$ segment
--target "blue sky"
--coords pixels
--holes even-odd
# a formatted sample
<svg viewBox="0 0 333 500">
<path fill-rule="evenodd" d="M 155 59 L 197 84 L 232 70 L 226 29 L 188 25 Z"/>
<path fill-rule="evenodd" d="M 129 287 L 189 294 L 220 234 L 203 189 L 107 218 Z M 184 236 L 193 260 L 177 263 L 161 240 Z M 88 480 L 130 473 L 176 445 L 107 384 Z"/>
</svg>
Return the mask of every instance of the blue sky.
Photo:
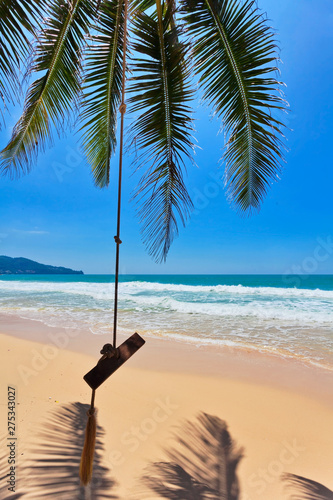
<svg viewBox="0 0 333 500">
<path fill-rule="evenodd" d="M 333 70 L 333 12 L 331 0 L 278 0 L 259 0 L 258 5 L 266 11 L 276 31 L 281 49 L 281 78 L 288 84 L 285 90 L 291 109 L 286 123 L 291 130 L 287 132 L 288 145 L 287 161 L 281 180 L 272 186 L 259 214 L 243 219 L 229 207 L 220 179 L 223 174 L 223 165 L 219 165 L 223 144 L 223 134 L 218 135 L 219 123 L 209 117 L 209 109 L 195 105 L 195 123 L 199 147 L 195 158 L 198 168 L 188 165 L 187 185 L 196 209 L 185 229 L 181 227 L 179 237 L 173 242 L 166 264 L 155 264 L 147 254 L 140 238 L 140 228 L 135 213 L 135 205 L 129 201 L 138 179 L 132 172 L 129 158 L 125 159 L 122 221 L 121 272 L 129 274 L 158 273 L 232 273 L 333 273 L 333 218 L 332 197 L 333 175 L 332 144 L 333 102 L 332 92 Z M 82 155 L 77 151 L 75 134 L 68 133 L 65 138 L 56 140 L 54 147 L 39 156 L 38 163 L 30 174 L 14 181 L 0 177 L 1 192 L 0 203 L 0 254 L 15 257 L 22 256 L 44 263 L 81 269 L 86 273 L 114 273 L 114 238 L 116 222 L 116 182 L 117 156 L 113 158 L 110 188 L 103 190 L 94 187 L 89 169 Z M 6 120 L 7 128 L 0 133 L 1 148 L 5 145 L 10 135 L 10 130 L 20 112 L 18 106 Z"/>
</svg>

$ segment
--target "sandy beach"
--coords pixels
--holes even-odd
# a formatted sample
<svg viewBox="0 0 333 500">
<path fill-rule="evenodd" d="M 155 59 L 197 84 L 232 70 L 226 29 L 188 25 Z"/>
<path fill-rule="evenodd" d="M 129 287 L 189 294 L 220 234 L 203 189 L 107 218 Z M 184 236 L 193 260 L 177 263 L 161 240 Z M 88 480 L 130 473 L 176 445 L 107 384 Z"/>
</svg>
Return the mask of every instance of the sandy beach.
<svg viewBox="0 0 333 500">
<path fill-rule="evenodd" d="M 110 339 L 82 331 L 49 328 L 38 322 L 3 317 L 0 340 L 2 356 L 1 369 L 1 419 L 2 423 L 1 478 L 1 498 L 101 498 L 137 499 L 162 498 L 197 498 L 176 492 L 178 484 L 207 482 L 212 486 L 223 476 L 226 464 L 234 464 L 235 473 L 228 473 L 234 484 L 228 497 L 243 500 L 269 499 L 274 500 L 287 499 L 301 490 L 301 483 L 293 486 L 282 477 L 287 473 L 307 478 L 307 488 L 316 482 L 333 491 L 332 465 L 333 461 L 333 373 L 294 360 L 265 355 L 252 351 L 195 347 L 178 342 L 146 338 L 146 345 L 98 389 L 96 397 L 98 412 L 98 434 L 93 482 L 86 490 L 78 484 L 78 469 L 88 406 L 92 392 L 81 377 L 95 365 L 102 345 Z M 15 493 L 8 491 L 4 476 L 9 472 L 6 398 L 8 386 L 15 389 L 16 440 L 15 445 Z M 232 446 L 219 441 L 222 430 Z M 200 498 L 214 498 L 203 488 Z"/>
</svg>

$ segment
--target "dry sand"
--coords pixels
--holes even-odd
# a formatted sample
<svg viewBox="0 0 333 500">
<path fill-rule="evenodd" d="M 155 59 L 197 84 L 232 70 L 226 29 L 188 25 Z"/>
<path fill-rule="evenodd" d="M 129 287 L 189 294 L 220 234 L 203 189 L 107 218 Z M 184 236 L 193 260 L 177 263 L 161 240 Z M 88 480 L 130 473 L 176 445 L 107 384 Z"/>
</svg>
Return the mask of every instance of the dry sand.
<svg viewBox="0 0 333 500">
<path fill-rule="evenodd" d="M 0 338 L 1 360 L 1 468 L 0 499 L 35 499 L 118 498 L 123 499 L 196 498 L 194 493 L 188 496 L 166 493 L 163 497 L 149 489 L 142 476 L 157 480 L 166 489 L 165 473 L 174 491 L 177 482 L 189 484 L 189 477 L 206 482 L 205 488 L 221 483 L 226 463 L 233 460 L 227 449 L 225 424 L 234 442 L 234 449 L 243 448 L 243 456 L 236 469 L 240 491 L 239 495 L 229 496 L 228 500 L 274 500 L 289 499 L 298 488 L 289 489 L 281 478 L 284 473 L 299 475 L 333 490 L 333 374 L 316 367 L 303 364 L 298 361 L 237 350 L 196 347 L 147 337 L 145 346 L 98 389 L 96 397 L 99 431 L 95 464 L 95 476 L 91 487 L 85 490 L 79 486 L 77 474 L 88 405 L 92 393 L 81 377 L 96 364 L 102 344 L 111 340 L 84 332 L 48 328 L 39 323 L 7 318 L 2 324 Z M 15 494 L 8 491 L 5 476 L 9 471 L 9 453 L 7 427 L 7 386 L 14 387 L 16 393 Z M 175 449 L 172 461 L 169 455 L 171 448 Z M 164 466 L 151 465 L 164 461 Z M 201 498 L 213 498 L 204 493 Z M 187 421 L 193 422 L 191 427 L 186 426 Z M 322 498 L 333 498 L 326 493 Z M 189 451 L 189 445 L 197 452 Z"/>
</svg>

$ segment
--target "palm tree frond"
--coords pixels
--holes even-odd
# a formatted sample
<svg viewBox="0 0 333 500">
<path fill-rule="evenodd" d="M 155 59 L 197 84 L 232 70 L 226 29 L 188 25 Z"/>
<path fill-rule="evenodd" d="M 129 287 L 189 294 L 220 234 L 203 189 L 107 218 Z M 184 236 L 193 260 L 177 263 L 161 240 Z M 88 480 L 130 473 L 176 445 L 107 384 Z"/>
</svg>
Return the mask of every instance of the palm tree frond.
<svg viewBox="0 0 333 500">
<path fill-rule="evenodd" d="M 29 170 L 32 162 L 36 160 L 38 151 L 45 148 L 46 142 L 52 142 L 52 125 L 62 125 L 65 120 L 72 117 L 80 93 L 81 77 L 81 57 L 93 10 L 93 4 L 91 0 L 73 0 L 72 2 L 63 0 L 53 0 L 49 7 L 49 16 L 39 38 L 34 61 L 30 69 L 30 73 L 43 73 L 30 86 L 26 97 L 23 114 L 14 128 L 11 140 L 5 149 L 1 153 L 2 164 L 0 170 L 13 176 Z"/>
<path fill-rule="evenodd" d="M 280 83 L 272 75 L 276 70 L 276 46 L 272 32 L 254 5 L 255 1 L 239 2 L 232 0 L 181 0 L 181 6 L 189 35 L 194 37 L 194 56 L 196 72 L 200 75 L 200 83 L 204 91 L 204 98 L 213 108 L 214 112 L 218 117 L 222 117 L 228 139 L 226 151 L 223 158 L 226 163 L 225 179 L 230 202 L 242 211 L 258 209 L 272 181 L 277 179 L 283 158 L 282 123 L 274 116 L 286 108 L 286 103 L 279 93 Z"/>
<path fill-rule="evenodd" d="M 156 6 L 156 0 L 133 0 L 131 3 L 131 12 L 136 11 L 145 12 L 149 9 L 151 9 L 151 7 Z M 164 9 L 165 11 L 168 7 L 172 7 L 173 11 L 174 12 L 175 12 L 176 6 L 176 1 L 174 0 L 166 0 L 163 4 Z"/>
<path fill-rule="evenodd" d="M 1 39 L 0 50 L 0 95 L 5 104 L 8 101 L 12 101 L 18 95 L 19 82 L 18 71 L 22 63 L 24 64 L 28 56 L 31 46 L 28 35 L 35 34 L 36 28 L 39 24 L 45 3 L 44 0 L 2 0 L 0 4 L 0 35 Z"/>
<path fill-rule="evenodd" d="M 98 23 L 94 28 L 96 33 L 92 38 L 92 43 L 87 50 L 87 69 L 84 90 L 84 97 L 82 118 L 83 122 L 83 145 L 94 176 L 96 185 L 100 187 L 108 186 L 109 182 L 110 159 L 116 147 L 116 135 L 117 113 L 121 98 L 122 68 L 124 29 L 124 3 L 116 0 L 106 0 L 100 4 Z"/>
<path fill-rule="evenodd" d="M 132 12 L 138 11 L 143 12 L 144 12 L 152 7 L 156 5 L 156 0 L 133 0 L 130 7 Z"/>
<path fill-rule="evenodd" d="M 131 128 L 132 142 L 141 153 L 136 160 L 139 170 L 148 163 L 149 165 L 140 182 L 135 195 L 141 199 L 142 207 L 139 211 L 139 216 L 143 225 L 142 230 L 144 241 L 150 254 L 158 261 L 165 260 L 172 241 L 178 233 L 178 217 L 184 225 L 192 205 L 184 182 L 182 168 L 185 158 L 191 158 L 191 152 L 193 148 L 191 110 L 187 104 L 192 98 L 192 92 L 188 82 L 190 69 L 184 58 L 188 49 L 184 43 L 178 41 L 179 28 L 170 28 L 173 12 L 170 6 L 163 14 L 162 9 L 158 9 L 158 17 L 141 12 L 134 22 L 135 40 L 133 48 L 137 56 L 133 62 L 133 82 L 128 91 L 132 96 L 129 100 L 132 112 L 139 113 Z"/>
</svg>

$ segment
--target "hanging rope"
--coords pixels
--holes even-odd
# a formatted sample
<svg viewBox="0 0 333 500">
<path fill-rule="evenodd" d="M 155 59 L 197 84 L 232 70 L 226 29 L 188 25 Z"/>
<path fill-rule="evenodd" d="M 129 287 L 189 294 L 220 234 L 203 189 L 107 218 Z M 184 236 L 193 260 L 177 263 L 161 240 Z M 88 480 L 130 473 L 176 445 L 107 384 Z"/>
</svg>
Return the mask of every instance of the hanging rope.
<svg viewBox="0 0 333 500">
<path fill-rule="evenodd" d="M 128 4 L 128 0 L 125 0 L 124 24 L 123 47 L 122 81 L 121 104 L 119 110 L 121 114 L 120 140 L 119 161 L 118 190 L 117 224 L 117 233 L 114 238 L 116 243 L 116 253 L 115 276 L 114 314 L 113 341 L 113 347 L 116 348 L 117 332 L 118 297 L 119 269 L 119 255 L 120 245 L 122 242 L 120 239 L 120 227 L 121 205 L 121 196 L 122 176 L 123 154 L 124 119 L 125 111 L 126 113 L 125 94 L 126 68 L 126 58 L 127 36 L 127 26 Z"/>
<path fill-rule="evenodd" d="M 87 412 L 88 419 L 86 424 L 85 439 L 82 453 L 81 458 L 79 472 L 79 476 L 83 485 L 87 485 L 91 481 L 92 477 L 93 469 L 93 463 L 95 447 L 96 437 L 96 429 L 97 427 L 96 420 L 94 403 L 95 397 L 95 390 L 93 390 L 92 393 L 90 409 Z"/>
<path fill-rule="evenodd" d="M 114 312 L 113 345 L 109 344 L 105 344 L 101 351 L 102 356 L 99 362 L 103 360 L 114 356 L 118 358 L 119 354 L 116 348 L 117 332 L 118 296 L 119 268 L 119 248 L 121 243 L 120 236 L 121 197 L 122 176 L 123 152 L 124 116 L 126 111 L 125 96 L 126 68 L 127 27 L 128 5 L 128 0 L 124 0 L 124 22 L 123 45 L 122 77 L 121 102 L 119 109 L 121 116 L 120 139 L 119 162 L 118 187 L 117 225 L 117 233 L 114 237 L 116 245 L 115 283 Z M 90 408 L 87 413 L 88 419 L 86 429 L 85 440 L 81 458 L 79 474 L 82 484 L 86 485 L 91 481 L 93 470 L 93 461 L 95 448 L 96 434 L 96 425 L 95 408 L 94 404 L 95 400 L 95 390 L 93 389 Z"/>
</svg>

